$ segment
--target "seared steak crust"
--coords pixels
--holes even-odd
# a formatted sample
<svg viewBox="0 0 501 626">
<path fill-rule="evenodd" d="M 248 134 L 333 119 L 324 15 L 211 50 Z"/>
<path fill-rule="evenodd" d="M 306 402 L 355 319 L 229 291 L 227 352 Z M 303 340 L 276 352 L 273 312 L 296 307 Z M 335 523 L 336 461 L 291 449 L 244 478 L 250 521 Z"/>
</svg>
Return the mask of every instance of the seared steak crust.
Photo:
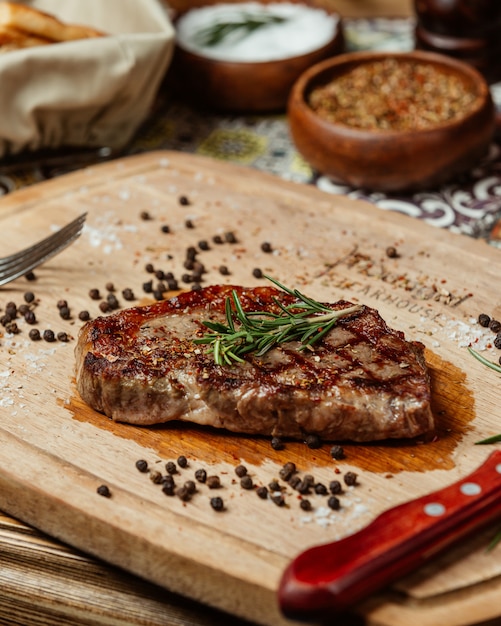
<svg viewBox="0 0 501 626">
<path fill-rule="evenodd" d="M 403 333 L 390 329 L 375 309 L 364 307 L 358 312 L 340 319 L 331 332 L 310 351 L 300 351 L 297 343 L 285 343 L 259 358 L 249 354 L 245 363 L 231 366 L 216 365 L 206 346 L 195 344 L 193 340 L 206 332 L 202 320 L 224 320 L 225 300 L 235 289 L 245 310 L 277 310 L 274 297 L 286 305 L 296 302 L 294 297 L 273 287 L 248 288 L 217 285 L 186 293 L 148 306 L 131 308 L 87 323 L 81 330 L 76 348 L 77 388 L 86 403 L 117 421 L 146 425 L 182 420 L 243 433 L 285 436 L 299 438 L 314 432 L 326 440 L 365 441 L 413 437 L 433 430 L 433 419 L 430 407 L 430 383 L 421 343 L 405 341 Z M 347 308 L 351 303 L 342 301 L 328 305 L 333 309 Z"/>
</svg>

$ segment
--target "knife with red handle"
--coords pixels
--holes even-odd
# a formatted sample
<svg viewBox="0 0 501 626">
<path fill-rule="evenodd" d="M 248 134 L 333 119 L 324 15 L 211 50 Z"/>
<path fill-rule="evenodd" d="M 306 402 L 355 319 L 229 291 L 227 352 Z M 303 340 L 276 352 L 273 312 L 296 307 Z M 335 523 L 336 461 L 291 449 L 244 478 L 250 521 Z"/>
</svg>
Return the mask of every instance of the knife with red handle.
<svg viewBox="0 0 501 626">
<path fill-rule="evenodd" d="M 285 570 L 278 591 L 279 605 L 284 615 L 291 618 L 309 620 L 320 617 L 346 613 L 358 602 L 417 568 L 448 547 L 501 515 L 501 449 L 491 454 L 481 467 L 465 478 L 445 488 L 386 511 L 362 530 L 341 540 L 311 548 L 298 555 Z"/>
</svg>

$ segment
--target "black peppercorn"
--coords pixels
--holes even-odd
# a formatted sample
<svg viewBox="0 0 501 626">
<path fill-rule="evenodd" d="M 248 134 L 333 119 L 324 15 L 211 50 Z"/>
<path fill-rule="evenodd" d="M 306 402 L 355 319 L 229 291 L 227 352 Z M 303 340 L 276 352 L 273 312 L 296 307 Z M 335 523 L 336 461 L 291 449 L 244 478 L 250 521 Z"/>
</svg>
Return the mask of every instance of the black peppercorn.
<svg viewBox="0 0 501 626">
<path fill-rule="evenodd" d="M 271 497 L 272 502 L 278 506 L 284 506 L 285 504 L 285 499 L 283 495 L 281 494 L 276 494 L 272 496 Z"/>
<path fill-rule="evenodd" d="M 108 498 L 112 497 L 111 496 L 111 493 L 108 486 L 106 485 L 100 485 L 97 489 L 97 493 L 102 496 Z"/>
<path fill-rule="evenodd" d="M 185 227 L 189 229 L 193 229 L 195 227 L 193 221 L 191 219 L 187 219 L 185 222 Z"/>
<path fill-rule="evenodd" d="M 241 478 L 240 483 L 241 487 L 244 489 L 249 490 L 253 488 L 253 482 L 252 478 L 248 475 L 246 474 Z"/>
<path fill-rule="evenodd" d="M 219 245 L 224 243 L 222 236 L 219 235 L 215 235 L 212 239 L 215 244 Z"/>
<path fill-rule="evenodd" d="M 173 496 L 175 492 L 175 484 L 170 482 L 165 482 L 165 480 L 162 486 L 162 491 L 165 495 L 169 496 Z"/>
<path fill-rule="evenodd" d="M 170 233 L 170 227 L 167 225 L 165 224 L 161 226 L 161 232 L 166 234 Z"/>
<path fill-rule="evenodd" d="M 271 442 L 271 447 L 275 450 L 279 451 L 284 449 L 286 447 L 285 446 L 282 440 L 278 437 L 272 437 Z"/>
<path fill-rule="evenodd" d="M 311 434 L 306 437 L 305 442 L 307 446 L 311 449 L 316 449 L 321 448 L 322 444 L 321 438 L 317 435 L 315 434 Z"/>
<path fill-rule="evenodd" d="M 263 277 L 263 273 L 261 269 L 259 268 L 254 268 L 252 272 L 252 275 L 256 278 L 261 278 Z"/>
<path fill-rule="evenodd" d="M 329 497 L 328 502 L 327 500 L 328 507 L 334 510 L 339 510 L 340 508 L 340 503 L 339 499 L 335 496 L 334 495 Z"/>
<path fill-rule="evenodd" d="M 86 310 L 81 310 L 78 316 L 81 321 L 87 321 L 90 319 L 90 315 L 88 311 Z"/>
<path fill-rule="evenodd" d="M 489 329 L 494 332 L 497 333 L 501 331 L 501 322 L 497 320 L 493 319 L 492 319 L 489 324 Z"/>
<path fill-rule="evenodd" d="M 335 460 L 339 460 L 343 459 L 345 455 L 343 447 L 339 445 L 333 445 L 330 450 L 330 453 L 331 457 Z"/>
<path fill-rule="evenodd" d="M 89 291 L 89 297 L 94 300 L 97 300 L 101 298 L 99 290 L 100 289 L 94 288 Z"/>
<path fill-rule="evenodd" d="M 163 482 L 163 477 L 161 473 L 159 471 L 155 470 L 151 470 L 149 474 L 149 477 L 151 481 L 155 484 L 159 484 Z"/>
<path fill-rule="evenodd" d="M 322 483 L 318 483 L 314 486 L 314 490 L 316 494 L 321 495 L 326 495 L 328 492 L 327 487 Z"/>
<path fill-rule="evenodd" d="M 210 249 L 210 248 L 209 244 L 207 240 L 202 240 L 198 242 L 198 247 L 199 245 L 200 250 L 206 251 Z"/>
<path fill-rule="evenodd" d="M 236 243 L 237 241 L 237 239 L 234 233 L 230 231 L 230 232 L 225 233 L 225 235 L 224 237 L 226 242 L 229 243 Z"/>
<path fill-rule="evenodd" d="M 247 468 L 243 465 L 239 465 L 235 468 L 235 472 L 237 476 L 241 478 L 247 474 Z"/>
<path fill-rule="evenodd" d="M 123 298 L 127 301 L 131 301 L 135 299 L 135 297 L 132 289 L 128 288 L 125 288 L 122 292 L 122 294 Z"/>
<path fill-rule="evenodd" d="M 183 455 L 180 455 L 177 460 L 177 464 L 182 468 L 186 468 L 188 466 L 188 462 L 187 458 Z"/>
<path fill-rule="evenodd" d="M 186 502 L 190 500 L 192 495 L 192 494 L 183 484 L 183 486 L 177 489 L 175 493 L 182 501 Z"/>
<path fill-rule="evenodd" d="M 269 484 L 268 486 L 270 490 L 276 492 L 281 491 L 280 485 L 277 480 L 272 480 Z"/>
<path fill-rule="evenodd" d="M 301 494 L 305 495 L 310 493 L 311 489 L 311 484 L 305 480 L 302 480 L 296 485 L 295 489 Z"/>
<path fill-rule="evenodd" d="M 69 320 L 71 316 L 70 310 L 69 307 L 65 306 L 59 309 L 59 314 L 61 318 L 65 320 Z"/>
<path fill-rule="evenodd" d="M 219 271 L 221 275 L 228 275 L 231 273 L 226 265 L 220 265 L 219 267 Z"/>
<path fill-rule="evenodd" d="M 69 341 L 69 337 L 67 333 L 63 331 L 61 331 L 57 333 L 57 340 L 64 343 Z"/>
<path fill-rule="evenodd" d="M 35 297 L 34 293 L 30 291 L 29 291 L 24 294 L 24 298 L 25 302 L 30 303 L 34 301 Z"/>
<path fill-rule="evenodd" d="M 194 494 L 196 491 L 196 486 L 194 481 L 190 480 L 189 480 L 184 483 L 184 487 L 190 494 Z"/>
<path fill-rule="evenodd" d="M 48 342 L 54 342 L 56 339 L 54 332 L 52 330 L 48 329 L 43 332 L 43 339 Z"/>
<path fill-rule="evenodd" d="M 224 510 L 224 502 L 222 498 L 218 496 L 210 498 L 210 504 L 212 509 L 219 512 Z"/>
<path fill-rule="evenodd" d="M 386 254 L 388 257 L 389 258 L 398 258 L 399 255 L 397 250 L 394 246 L 390 246 L 386 248 Z"/>
<path fill-rule="evenodd" d="M 29 331 L 29 338 L 34 341 L 37 341 L 41 339 L 41 335 L 39 330 L 35 328 Z"/>
<path fill-rule="evenodd" d="M 31 325 L 36 323 L 36 316 L 34 312 L 35 311 L 28 310 L 24 315 L 25 322 Z"/>
<path fill-rule="evenodd" d="M 355 472 L 349 471 L 344 476 L 344 481 L 347 486 L 354 486 L 357 482 L 357 475 Z"/>
<path fill-rule="evenodd" d="M 296 465 L 292 462 L 287 462 L 281 469 L 279 472 L 280 477 L 285 481 L 289 481 L 293 474 L 297 471 L 296 469 Z"/>
<path fill-rule="evenodd" d="M 102 313 L 106 313 L 110 311 L 111 309 L 109 302 L 105 301 L 101 301 L 99 305 L 99 308 Z"/>
<path fill-rule="evenodd" d="M 491 319 L 489 315 L 481 313 L 478 317 L 478 322 L 481 326 L 486 328 L 489 326 Z"/>
<path fill-rule="evenodd" d="M 330 493 L 335 495 L 341 493 L 342 491 L 342 487 L 340 481 L 336 480 L 332 480 L 329 484 L 329 489 Z"/>
<path fill-rule="evenodd" d="M 300 508 L 305 511 L 310 511 L 312 507 L 311 502 L 307 499 L 301 499 L 300 504 Z"/>
<path fill-rule="evenodd" d="M 198 482 L 205 483 L 207 479 L 207 474 L 205 469 L 197 469 L 195 473 L 195 477 Z"/>
<path fill-rule="evenodd" d="M 272 248 L 271 244 L 268 242 L 263 242 L 261 245 L 261 250 L 266 253 L 271 253 L 273 249 Z"/>
<path fill-rule="evenodd" d="M 154 267 L 152 263 L 147 263 L 145 267 L 145 271 L 148 273 L 154 273 Z"/>
<path fill-rule="evenodd" d="M 268 496 L 268 490 L 266 486 L 260 486 L 256 491 L 257 494 L 259 498 L 264 499 L 266 499 Z"/>
<path fill-rule="evenodd" d="M 144 292 L 147 293 L 152 293 L 153 289 L 153 281 L 151 280 L 144 283 L 143 283 L 142 287 Z"/>
<path fill-rule="evenodd" d="M 148 464 L 146 460 L 141 459 L 135 462 L 136 467 L 140 472 L 144 473 L 148 471 Z"/>
<path fill-rule="evenodd" d="M 177 467 L 175 463 L 171 461 L 170 461 L 166 463 L 166 470 L 168 474 L 176 474 L 177 472 Z"/>
<path fill-rule="evenodd" d="M 215 475 L 211 476 L 207 476 L 206 482 L 207 486 L 211 489 L 216 489 L 221 487 L 221 484 L 219 476 Z"/>
<path fill-rule="evenodd" d="M 175 487 L 176 486 L 175 481 L 173 476 L 169 474 L 166 475 L 162 477 L 162 485 L 173 492 Z"/>
<path fill-rule="evenodd" d="M 179 197 L 178 201 L 181 206 L 187 206 L 191 204 L 190 201 L 187 196 L 183 195 Z"/>
<path fill-rule="evenodd" d="M 494 340 L 494 345 L 497 349 L 501 349 L 501 333 L 498 333 L 495 339 Z"/>
<path fill-rule="evenodd" d="M 32 281 L 36 280 L 36 276 L 34 272 L 32 271 L 30 271 L 25 274 L 25 279 L 31 282 Z"/>
</svg>

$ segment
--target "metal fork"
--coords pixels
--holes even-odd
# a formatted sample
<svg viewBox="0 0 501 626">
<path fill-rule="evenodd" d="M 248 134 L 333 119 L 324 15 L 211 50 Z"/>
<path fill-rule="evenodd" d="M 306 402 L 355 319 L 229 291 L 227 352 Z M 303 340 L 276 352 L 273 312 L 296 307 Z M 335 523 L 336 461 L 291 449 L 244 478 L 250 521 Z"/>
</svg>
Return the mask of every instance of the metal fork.
<svg viewBox="0 0 501 626">
<path fill-rule="evenodd" d="M 81 232 L 87 213 L 83 213 L 77 218 L 51 235 L 36 243 L 18 252 L 0 259 L 0 285 L 6 284 L 27 273 L 60 252 L 77 239 Z"/>
</svg>

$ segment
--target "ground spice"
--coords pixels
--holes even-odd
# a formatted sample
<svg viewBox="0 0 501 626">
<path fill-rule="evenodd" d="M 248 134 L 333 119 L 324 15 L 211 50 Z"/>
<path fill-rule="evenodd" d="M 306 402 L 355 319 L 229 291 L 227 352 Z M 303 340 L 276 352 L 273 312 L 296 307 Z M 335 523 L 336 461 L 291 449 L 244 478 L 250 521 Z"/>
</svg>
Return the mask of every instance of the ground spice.
<svg viewBox="0 0 501 626">
<path fill-rule="evenodd" d="M 314 88 L 309 97 L 309 105 L 320 116 L 330 121 L 352 127 L 367 130 L 397 130 L 402 131 L 427 129 L 445 123 L 463 118 L 474 108 L 478 98 L 457 75 L 447 72 L 432 64 L 391 58 L 363 63 L 347 71 L 327 84 Z"/>
</svg>

